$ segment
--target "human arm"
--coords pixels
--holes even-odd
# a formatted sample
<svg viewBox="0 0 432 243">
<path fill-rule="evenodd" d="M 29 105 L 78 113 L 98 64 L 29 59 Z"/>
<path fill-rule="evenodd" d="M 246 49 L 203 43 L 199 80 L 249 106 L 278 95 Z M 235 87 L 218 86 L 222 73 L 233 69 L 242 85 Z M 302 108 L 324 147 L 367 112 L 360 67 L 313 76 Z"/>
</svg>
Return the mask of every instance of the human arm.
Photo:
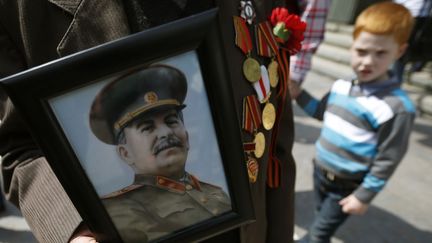
<svg viewBox="0 0 432 243">
<path fill-rule="evenodd" d="M 81 219 L 43 156 L 41 151 L 33 140 L 24 122 L 9 99 L 2 93 L 0 116 L 0 155 L 2 159 L 1 167 L 4 190 L 6 198 L 19 208 L 25 218 L 37 240 L 41 242 L 67 242 L 74 231 L 81 221 Z M 23 70 L 27 67 L 24 56 L 0 22 L 0 77 L 4 77 L 13 73 Z"/>
<path fill-rule="evenodd" d="M 295 55 L 291 57 L 290 62 L 290 77 L 295 83 L 301 84 L 303 81 L 307 73 L 311 68 L 311 60 L 313 55 L 321 43 L 324 37 L 326 19 L 327 15 L 330 5 L 330 0 L 306 0 L 306 6 L 301 16 L 302 20 L 306 22 L 307 26 L 304 35 L 304 39 L 302 43 L 302 47 L 300 51 Z"/>
<path fill-rule="evenodd" d="M 300 91 L 296 99 L 297 104 L 310 116 L 322 121 L 327 104 L 330 94 L 331 93 L 328 93 L 320 100 L 315 99 L 311 94 L 304 90 L 298 90 Z M 296 85 L 298 84 L 293 84 Z"/>
<path fill-rule="evenodd" d="M 7 106 L 9 111 L 0 124 L 0 153 L 2 157 L 2 169 L 4 189 L 6 198 L 19 208 L 26 220 L 36 238 L 41 242 L 66 242 L 72 234 L 81 221 L 81 219 L 45 159 L 27 132 L 13 107 Z"/>
<path fill-rule="evenodd" d="M 299 83 L 292 80 L 289 83 L 289 91 L 291 99 L 294 100 L 299 96 L 302 90 Z"/>
<path fill-rule="evenodd" d="M 354 191 L 353 195 L 360 201 L 364 203 L 370 203 L 377 193 L 381 191 L 395 170 L 405 154 L 408 148 L 409 136 L 413 125 L 415 114 L 410 112 L 405 112 L 397 115 L 395 117 L 384 123 L 378 128 L 378 152 L 373 161 L 370 170 L 365 176 L 361 185 Z"/>
</svg>

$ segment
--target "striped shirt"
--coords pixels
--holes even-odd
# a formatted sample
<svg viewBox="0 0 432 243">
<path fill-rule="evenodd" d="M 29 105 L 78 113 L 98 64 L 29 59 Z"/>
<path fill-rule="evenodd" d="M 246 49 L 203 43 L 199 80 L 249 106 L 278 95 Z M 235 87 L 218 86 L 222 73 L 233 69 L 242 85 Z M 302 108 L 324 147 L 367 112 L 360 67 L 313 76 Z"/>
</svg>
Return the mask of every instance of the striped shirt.
<svg viewBox="0 0 432 243">
<path fill-rule="evenodd" d="M 323 121 L 321 133 L 316 143 L 316 161 L 318 165 L 332 172 L 342 178 L 353 179 L 362 179 L 362 184 L 354 193 L 358 199 L 364 202 L 370 202 L 377 193 L 382 190 L 387 181 L 394 171 L 406 152 L 408 145 L 409 136 L 415 116 L 415 107 L 407 95 L 397 84 L 393 79 L 384 82 L 376 83 L 356 84 L 350 81 L 338 80 L 333 84 L 331 91 L 320 100 L 315 99 L 304 90 L 297 99 L 297 103 L 310 115 Z"/>
<path fill-rule="evenodd" d="M 302 12 L 301 19 L 308 24 L 304 33 L 304 38 L 300 52 L 290 58 L 290 79 L 300 83 L 302 83 L 307 73 L 311 68 L 312 57 L 323 40 L 324 38 L 325 27 L 327 15 L 331 4 L 331 0 L 303 0 L 298 3 L 304 9 Z"/>
</svg>

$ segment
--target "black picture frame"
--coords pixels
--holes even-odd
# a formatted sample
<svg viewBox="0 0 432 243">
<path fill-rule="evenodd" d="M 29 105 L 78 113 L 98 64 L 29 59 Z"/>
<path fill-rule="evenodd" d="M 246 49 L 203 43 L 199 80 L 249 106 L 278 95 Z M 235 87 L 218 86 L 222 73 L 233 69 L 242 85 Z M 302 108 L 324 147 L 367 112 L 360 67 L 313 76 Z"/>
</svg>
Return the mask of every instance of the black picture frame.
<svg viewBox="0 0 432 243">
<path fill-rule="evenodd" d="M 121 238 L 105 209 L 96 189 L 79 159 L 75 148 L 64 129 L 64 125 L 53 107 L 53 99 L 96 84 L 102 80 L 121 74 L 131 69 L 169 59 L 174 60 L 183 55 L 195 55 L 201 73 L 210 114 L 221 159 L 223 173 L 226 180 L 226 188 L 231 200 L 231 211 L 219 215 L 154 240 L 153 242 L 183 242 L 200 241 L 225 231 L 253 221 L 254 217 L 241 138 L 241 132 L 234 104 L 233 92 L 225 62 L 217 19 L 218 9 L 212 9 L 205 12 L 150 29 L 124 38 L 71 55 L 2 79 L 0 83 L 28 125 L 35 139 L 44 153 L 53 170 L 85 222 L 100 242 L 121 242 Z"/>
</svg>

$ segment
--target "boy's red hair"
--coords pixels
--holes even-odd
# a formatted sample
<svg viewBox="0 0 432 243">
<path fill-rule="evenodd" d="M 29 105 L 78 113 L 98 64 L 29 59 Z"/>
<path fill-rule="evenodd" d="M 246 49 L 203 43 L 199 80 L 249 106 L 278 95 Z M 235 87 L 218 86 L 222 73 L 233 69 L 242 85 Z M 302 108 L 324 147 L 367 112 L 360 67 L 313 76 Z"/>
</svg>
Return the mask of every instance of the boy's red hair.
<svg viewBox="0 0 432 243">
<path fill-rule="evenodd" d="M 401 45 L 407 42 L 409 38 L 414 24 L 414 20 L 408 9 L 401 5 L 391 2 L 383 2 L 374 4 L 365 9 L 357 18 L 354 26 L 353 37 L 355 40 L 361 32 L 364 31 L 380 35 L 392 35 L 400 46 Z"/>
</svg>

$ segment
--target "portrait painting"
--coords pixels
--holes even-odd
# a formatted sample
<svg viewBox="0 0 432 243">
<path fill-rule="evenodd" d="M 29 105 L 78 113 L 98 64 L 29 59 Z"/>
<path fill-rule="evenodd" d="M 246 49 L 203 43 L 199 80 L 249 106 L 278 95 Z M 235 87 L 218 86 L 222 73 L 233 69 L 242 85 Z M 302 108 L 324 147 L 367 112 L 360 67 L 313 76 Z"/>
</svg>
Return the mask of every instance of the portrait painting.
<svg viewBox="0 0 432 243">
<path fill-rule="evenodd" d="M 142 237 L 152 239 L 231 210 L 229 195 L 221 157 L 198 59 L 195 51 L 189 51 L 173 57 L 128 70 L 63 95 L 52 98 L 49 102 L 82 166 L 105 205 L 121 235 L 126 232 L 124 238 Z M 167 162 L 171 157 L 181 157 L 179 168 Z M 117 133 L 115 126 L 119 126 L 118 122 L 123 123 Z M 138 136 L 152 137 L 148 139 L 136 138 Z M 138 135 L 130 135 L 132 131 Z M 157 165 L 147 165 L 153 163 Z"/>
</svg>

